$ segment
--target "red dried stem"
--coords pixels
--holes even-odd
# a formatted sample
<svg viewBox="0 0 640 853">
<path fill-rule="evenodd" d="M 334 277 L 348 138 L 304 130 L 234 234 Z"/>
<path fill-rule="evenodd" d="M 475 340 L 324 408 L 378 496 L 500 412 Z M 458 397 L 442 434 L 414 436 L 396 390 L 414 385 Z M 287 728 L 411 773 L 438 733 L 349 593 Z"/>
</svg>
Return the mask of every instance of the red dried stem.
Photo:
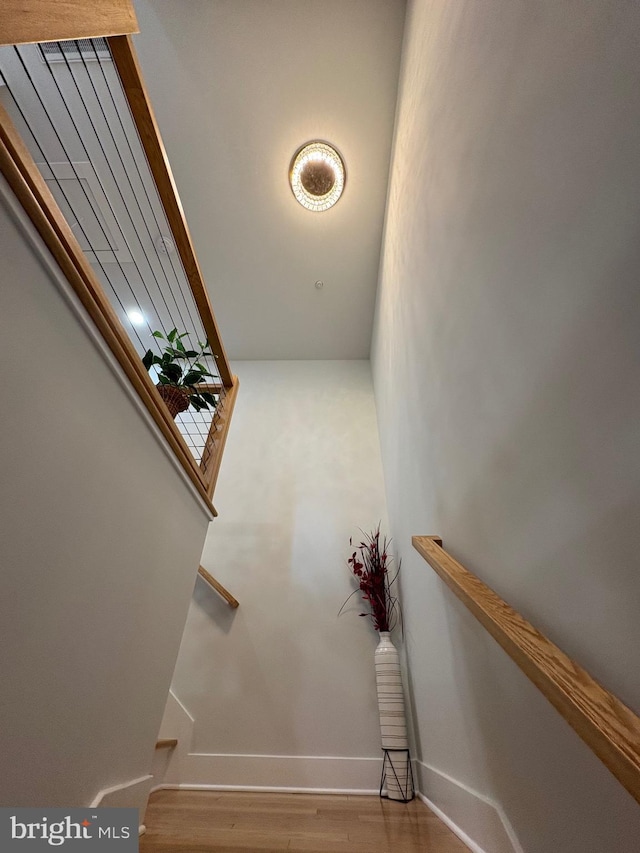
<svg viewBox="0 0 640 853">
<path fill-rule="evenodd" d="M 397 598 L 391 594 L 391 585 L 395 579 L 389 577 L 389 569 L 394 559 L 388 554 L 388 542 L 386 537 L 380 539 L 380 525 L 370 535 L 365 533 L 364 538 L 347 562 L 358 582 L 363 600 L 368 604 L 370 612 L 359 614 L 363 616 L 370 616 L 376 631 L 390 631 L 394 628 L 397 612 Z"/>
</svg>

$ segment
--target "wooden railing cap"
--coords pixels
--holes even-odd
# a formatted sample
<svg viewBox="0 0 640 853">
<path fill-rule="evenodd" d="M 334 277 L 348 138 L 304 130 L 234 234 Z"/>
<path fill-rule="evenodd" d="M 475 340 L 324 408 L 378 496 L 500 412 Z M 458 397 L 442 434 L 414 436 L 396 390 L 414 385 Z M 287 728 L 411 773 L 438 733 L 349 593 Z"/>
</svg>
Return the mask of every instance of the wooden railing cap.
<svg viewBox="0 0 640 853">
<path fill-rule="evenodd" d="M 0 44 L 7 45 L 126 35 L 139 32 L 139 27 L 131 0 L 1 0 L 0 5 Z"/>
</svg>

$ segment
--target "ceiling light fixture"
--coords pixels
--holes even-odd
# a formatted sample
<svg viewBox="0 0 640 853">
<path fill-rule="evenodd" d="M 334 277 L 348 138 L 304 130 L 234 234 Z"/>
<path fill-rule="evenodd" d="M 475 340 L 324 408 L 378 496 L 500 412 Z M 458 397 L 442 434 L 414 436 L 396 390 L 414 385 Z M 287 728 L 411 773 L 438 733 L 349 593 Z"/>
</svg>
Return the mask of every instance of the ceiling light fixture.
<svg viewBox="0 0 640 853">
<path fill-rule="evenodd" d="M 127 315 L 131 323 L 136 326 L 142 326 L 145 322 L 145 318 L 143 314 L 139 311 L 135 309 L 132 309 L 127 312 Z"/>
<path fill-rule="evenodd" d="M 295 197 L 300 204 L 311 211 L 324 211 L 333 206 L 341 197 L 345 182 L 345 170 L 343 160 L 334 147 L 320 141 L 315 141 L 306 144 L 297 151 L 292 160 L 290 170 L 290 184 Z"/>
</svg>

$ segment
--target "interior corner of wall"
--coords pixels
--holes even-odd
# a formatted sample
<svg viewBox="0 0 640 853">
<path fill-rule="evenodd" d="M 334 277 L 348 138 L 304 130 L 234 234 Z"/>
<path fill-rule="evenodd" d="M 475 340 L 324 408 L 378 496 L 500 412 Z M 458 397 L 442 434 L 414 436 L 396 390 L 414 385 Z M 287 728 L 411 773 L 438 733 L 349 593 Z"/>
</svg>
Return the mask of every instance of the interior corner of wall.
<svg viewBox="0 0 640 853">
<path fill-rule="evenodd" d="M 506 814 L 500 805 L 444 773 L 416 759 L 415 761 L 417 792 L 425 804 L 475 853 L 525 853 Z"/>
<path fill-rule="evenodd" d="M 175 738 L 178 742 L 175 748 L 161 755 L 156 752 L 153 765 L 154 787 L 183 782 L 184 769 L 192 748 L 195 722 L 194 718 L 174 692 L 170 688 L 159 733 L 160 738 Z"/>
</svg>

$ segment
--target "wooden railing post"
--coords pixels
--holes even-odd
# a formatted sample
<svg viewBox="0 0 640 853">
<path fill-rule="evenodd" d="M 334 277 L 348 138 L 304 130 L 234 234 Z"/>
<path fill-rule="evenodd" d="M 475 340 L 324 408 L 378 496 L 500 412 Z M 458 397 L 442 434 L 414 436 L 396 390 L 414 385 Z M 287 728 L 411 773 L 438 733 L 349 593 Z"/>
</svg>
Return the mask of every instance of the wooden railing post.
<svg viewBox="0 0 640 853">
<path fill-rule="evenodd" d="M 228 389 L 224 400 L 217 408 L 208 433 L 200 464 L 206 481 L 209 495 L 213 496 L 218 476 L 239 386 L 238 378 L 234 377 L 232 388 Z"/>
</svg>

